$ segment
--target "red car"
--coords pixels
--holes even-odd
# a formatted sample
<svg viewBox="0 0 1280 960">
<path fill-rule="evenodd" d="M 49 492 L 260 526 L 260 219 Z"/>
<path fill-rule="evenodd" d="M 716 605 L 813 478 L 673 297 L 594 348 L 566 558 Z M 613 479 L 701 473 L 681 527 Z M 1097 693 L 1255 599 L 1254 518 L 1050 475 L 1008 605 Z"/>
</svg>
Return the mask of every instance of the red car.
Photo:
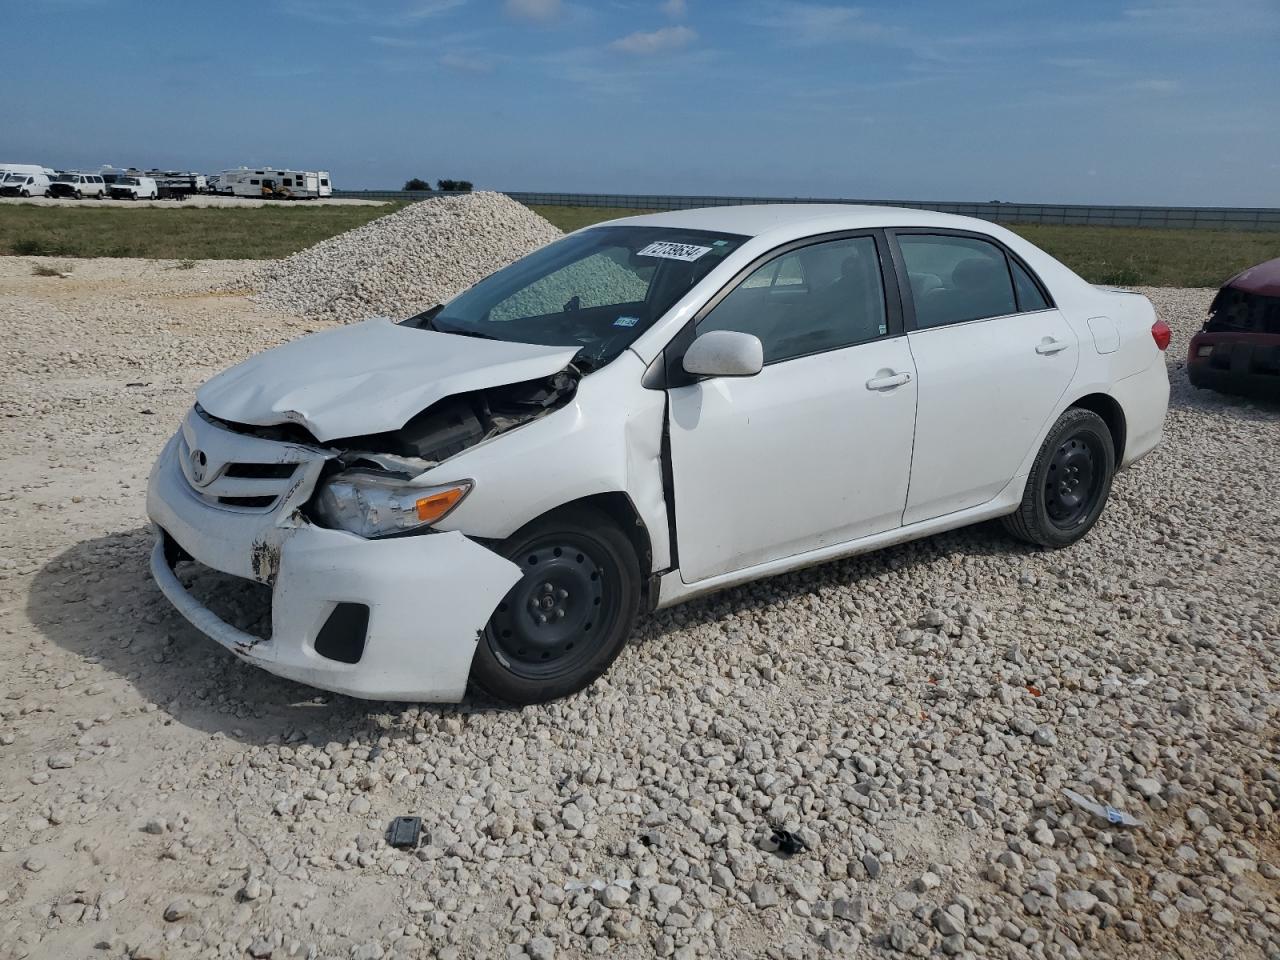
<svg viewBox="0 0 1280 960">
<path fill-rule="evenodd" d="M 1191 339 L 1187 359 L 1188 376 L 1193 386 L 1231 393 L 1280 398 L 1280 257 L 1246 269 L 1226 282 L 1213 300 L 1208 318 L 1202 330 Z"/>
</svg>

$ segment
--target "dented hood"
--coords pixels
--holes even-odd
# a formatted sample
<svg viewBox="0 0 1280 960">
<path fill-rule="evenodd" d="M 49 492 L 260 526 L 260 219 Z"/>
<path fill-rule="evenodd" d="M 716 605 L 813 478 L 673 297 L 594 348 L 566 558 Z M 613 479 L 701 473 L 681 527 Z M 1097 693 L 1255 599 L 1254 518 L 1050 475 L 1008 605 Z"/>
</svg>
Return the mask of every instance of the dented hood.
<svg viewBox="0 0 1280 960">
<path fill-rule="evenodd" d="M 303 426 L 319 441 L 395 430 L 438 400 L 455 394 L 550 376 L 567 367 L 577 351 L 572 347 L 535 345 L 473 338 L 401 326 L 386 318 L 379 318 L 314 334 L 259 354 L 214 377 L 197 391 L 197 402 L 212 415 L 231 422 L 262 426 L 293 423 Z"/>
</svg>

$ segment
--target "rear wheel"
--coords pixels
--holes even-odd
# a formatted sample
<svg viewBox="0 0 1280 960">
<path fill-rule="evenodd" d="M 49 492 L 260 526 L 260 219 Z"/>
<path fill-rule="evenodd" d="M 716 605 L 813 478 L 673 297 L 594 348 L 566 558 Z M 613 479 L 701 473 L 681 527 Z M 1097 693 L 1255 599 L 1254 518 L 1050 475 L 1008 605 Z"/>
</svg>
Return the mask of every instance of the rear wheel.
<svg viewBox="0 0 1280 960">
<path fill-rule="evenodd" d="M 1041 546 L 1057 548 L 1071 545 L 1086 535 L 1100 516 L 1108 497 L 1115 468 L 1114 442 L 1104 421 L 1094 412 L 1072 407 L 1064 412 L 1047 436 L 1032 467 L 1018 512 L 1004 518 L 1005 528 L 1016 537 Z"/>
<path fill-rule="evenodd" d="M 639 607 L 641 580 L 638 560 L 629 540 L 606 515 L 588 508 L 574 508 L 534 521 L 503 543 L 501 553 L 521 568 L 523 576 L 501 601 L 483 632 L 472 667 L 472 680 L 489 694 L 514 704 L 541 703 L 570 694 L 588 686 L 610 666 L 629 636 Z"/>
</svg>

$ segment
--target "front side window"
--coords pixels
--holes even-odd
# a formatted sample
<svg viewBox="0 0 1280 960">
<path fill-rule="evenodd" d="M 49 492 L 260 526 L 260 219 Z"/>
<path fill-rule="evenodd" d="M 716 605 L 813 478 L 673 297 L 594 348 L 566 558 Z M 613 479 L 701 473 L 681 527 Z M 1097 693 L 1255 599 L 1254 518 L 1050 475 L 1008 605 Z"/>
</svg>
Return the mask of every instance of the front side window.
<svg viewBox="0 0 1280 960">
<path fill-rule="evenodd" d="M 897 238 L 911 288 L 917 328 L 924 329 L 1011 314 L 1018 312 L 1010 271 L 1003 250 L 992 243 L 967 236 L 899 234 Z"/>
<path fill-rule="evenodd" d="M 734 289 L 698 324 L 698 334 L 713 330 L 731 330 L 753 334 L 762 341 L 765 364 L 862 343 L 885 335 L 888 330 L 883 284 L 875 240 L 869 236 L 821 242 L 785 253 L 757 268 Z"/>
<path fill-rule="evenodd" d="M 483 280 L 436 310 L 406 320 L 406 325 L 468 336 L 518 342 L 579 347 L 575 362 L 587 369 L 599 368 L 616 357 L 747 239 L 738 235 L 678 228 L 614 226 L 588 229 L 548 245 Z"/>
</svg>

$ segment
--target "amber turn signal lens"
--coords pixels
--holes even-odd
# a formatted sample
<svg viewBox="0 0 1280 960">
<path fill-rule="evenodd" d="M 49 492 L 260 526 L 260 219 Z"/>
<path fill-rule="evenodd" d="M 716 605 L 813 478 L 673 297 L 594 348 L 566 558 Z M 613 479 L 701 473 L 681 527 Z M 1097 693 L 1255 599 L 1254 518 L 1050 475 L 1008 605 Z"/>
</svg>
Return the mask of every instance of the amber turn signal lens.
<svg viewBox="0 0 1280 960">
<path fill-rule="evenodd" d="M 430 523 L 443 517 L 461 500 L 468 490 L 466 484 L 432 494 L 416 501 L 416 511 L 419 522 Z"/>
</svg>

